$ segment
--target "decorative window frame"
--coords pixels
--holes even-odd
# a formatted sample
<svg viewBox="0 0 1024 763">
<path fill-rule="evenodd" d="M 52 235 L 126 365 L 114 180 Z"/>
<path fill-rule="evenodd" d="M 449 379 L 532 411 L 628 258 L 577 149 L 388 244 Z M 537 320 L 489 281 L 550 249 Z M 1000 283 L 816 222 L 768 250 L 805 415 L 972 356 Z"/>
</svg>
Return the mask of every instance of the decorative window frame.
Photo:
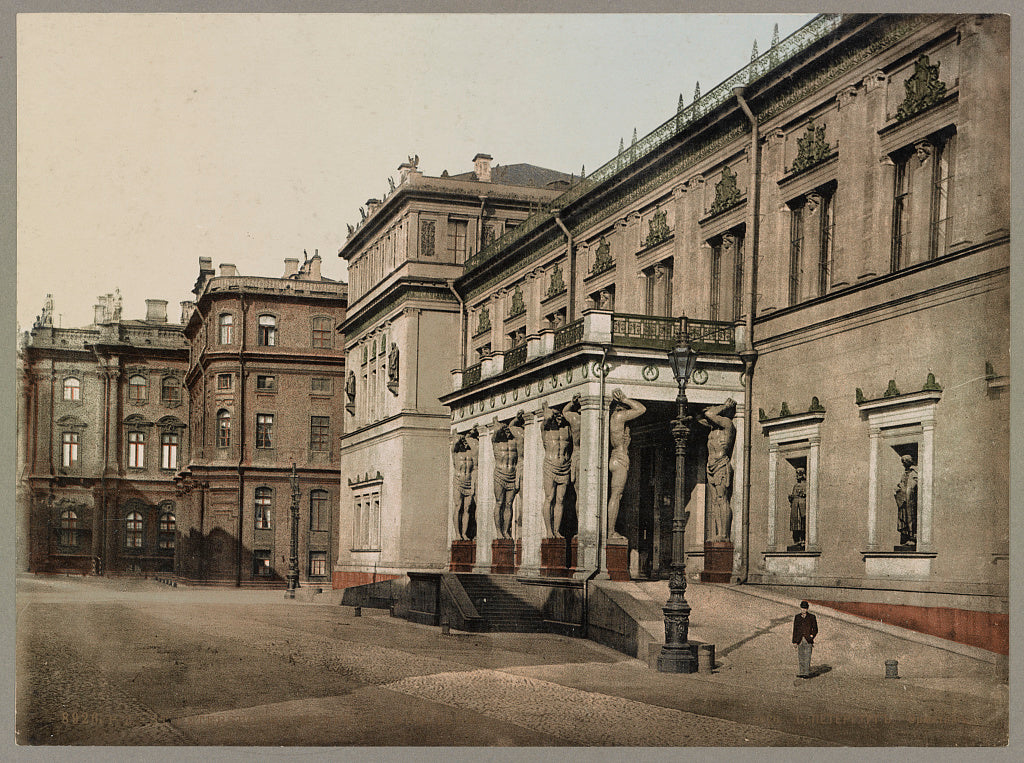
<svg viewBox="0 0 1024 763">
<path fill-rule="evenodd" d="M 760 421 L 763 435 L 769 439 L 768 478 L 768 512 L 767 553 L 775 555 L 820 556 L 820 547 L 818 540 L 819 482 L 820 444 L 821 440 L 820 429 L 825 416 L 825 411 L 813 411 Z M 806 449 L 807 457 L 807 512 L 804 552 L 780 550 L 776 536 L 778 524 L 778 503 L 777 498 L 779 462 L 780 451 L 784 458 L 791 453 L 802 452 Z"/>
<path fill-rule="evenodd" d="M 72 370 L 65 373 L 62 379 L 61 386 L 61 394 L 60 399 L 65 405 L 76 406 L 82 405 L 84 401 L 84 375 L 76 370 Z M 77 382 L 78 398 L 69 398 L 65 396 L 67 382 L 73 379 Z"/>
<path fill-rule="evenodd" d="M 348 485 L 352 492 L 352 541 L 350 552 L 381 552 L 381 537 L 380 530 L 381 516 L 380 512 L 383 502 L 383 476 L 378 470 L 374 475 L 366 474 L 353 480 L 349 478 Z M 376 511 L 372 510 L 374 498 L 376 502 Z"/>
<path fill-rule="evenodd" d="M 166 373 L 162 375 L 160 383 L 160 402 L 163 407 L 168 408 L 175 408 L 179 407 L 183 404 L 185 393 L 185 389 L 182 378 L 178 373 Z M 179 392 L 177 400 L 170 399 L 165 397 L 164 391 L 169 380 L 175 385 Z"/>
<path fill-rule="evenodd" d="M 933 389 L 857 402 L 860 412 L 867 420 L 869 431 L 869 461 L 867 523 L 867 549 L 862 553 L 869 568 L 873 559 L 892 557 L 920 558 L 926 563 L 919 568 L 905 570 L 914 577 L 928 574 L 930 558 L 935 556 L 932 537 L 933 513 L 934 435 L 936 423 L 935 409 L 942 396 L 941 390 Z M 877 529 L 880 500 L 883 489 L 878 477 L 879 455 L 892 439 L 906 440 L 909 436 L 918 446 L 918 497 L 917 542 L 915 551 L 886 551 L 880 548 Z"/>
<path fill-rule="evenodd" d="M 275 311 L 262 310 L 256 316 L 256 339 L 255 346 L 260 347 L 276 347 L 281 346 L 281 316 Z M 270 317 L 274 319 L 273 330 L 273 342 L 262 342 L 262 330 L 261 318 Z"/>
</svg>

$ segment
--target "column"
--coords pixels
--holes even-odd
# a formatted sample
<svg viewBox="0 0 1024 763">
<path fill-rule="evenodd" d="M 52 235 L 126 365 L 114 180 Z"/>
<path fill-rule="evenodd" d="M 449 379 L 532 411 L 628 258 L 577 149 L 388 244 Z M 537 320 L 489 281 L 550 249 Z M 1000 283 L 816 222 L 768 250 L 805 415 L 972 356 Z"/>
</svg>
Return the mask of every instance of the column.
<svg viewBox="0 0 1024 763">
<path fill-rule="evenodd" d="M 744 558 L 746 551 L 743 545 L 744 540 L 743 523 L 743 497 L 746 475 L 743 470 L 743 454 L 745 446 L 746 433 L 744 427 L 744 419 L 745 404 L 738 404 L 734 419 L 736 434 L 735 442 L 732 454 L 732 462 L 734 467 L 733 486 L 731 501 L 733 515 L 731 536 L 734 546 L 733 572 L 738 575 L 740 560 Z"/>
<path fill-rule="evenodd" d="M 868 477 L 869 487 L 867 525 L 867 537 L 868 551 L 878 550 L 877 531 L 878 475 L 878 452 L 880 436 L 880 429 L 872 426 L 869 433 L 869 468 Z"/>
<path fill-rule="evenodd" d="M 818 497 L 820 436 L 811 436 L 810 441 L 810 450 L 808 458 L 807 478 L 808 482 L 807 489 L 807 500 L 806 507 L 807 511 L 806 522 L 805 551 L 820 551 L 817 539 L 817 509 Z"/>
<path fill-rule="evenodd" d="M 767 529 L 767 550 L 776 552 L 777 512 L 777 481 L 778 447 L 773 445 L 769 447 L 768 460 L 768 506 Z"/>
<path fill-rule="evenodd" d="M 585 578 L 601 565 L 600 545 L 603 537 L 602 522 L 604 503 L 602 499 L 602 471 L 601 432 L 602 410 L 599 396 L 589 395 L 581 398 L 580 424 L 581 431 L 577 481 L 576 485 L 578 526 L 577 537 L 577 577 Z"/>
<path fill-rule="evenodd" d="M 918 518 L 917 550 L 923 552 L 932 552 L 932 499 L 934 430 L 935 424 L 933 420 L 921 422 L 923 427 L 921 452 L 919 461 L 920 467 Z"/>
<path fill-rule="evenodd" d="M 541 427 L 543 422 L 541 410 L 528 413 L 525 418 L 523 483 L 521 491 L 522 507 L 522 565 L 520 571 L 523 575 L 538 576 L 540 567 L 540 542 L 544 532 L 540 513 L 543 500 L 542 470 L 543 466 L 543 446 L 541 434 Z"/>
<path fill-rule="evenodd" d="M 492 438 L 495 428 L 494 424 L 488 424 L 480 428 L 476 490 L 476 564 L 473 570 L 478 573 L 489 573 L 492 553 L 491 543 L 497 534 L 493 519 L 494 504 L 493 481 L 494 459 L 492 445 Z"/>
</svg>

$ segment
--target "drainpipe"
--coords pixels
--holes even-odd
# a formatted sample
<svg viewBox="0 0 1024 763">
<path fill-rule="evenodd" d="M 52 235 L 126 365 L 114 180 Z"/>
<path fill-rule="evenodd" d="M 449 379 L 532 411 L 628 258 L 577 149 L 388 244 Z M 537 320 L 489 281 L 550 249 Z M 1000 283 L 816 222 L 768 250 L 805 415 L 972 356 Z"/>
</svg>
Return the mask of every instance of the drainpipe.
<svg viewBox="0 0 1024 763">
<path fill-rule="evenodd" d="M 567 250 L 569 275 L 568 298 L 568 307 L 566 321 L 567 325 L 575 320 L 576 295 L 576 258 L 572 235 L 559 216 L 560 210 L 552 210 L 556 224 L 560 227 L 567 239 Z"/>
<path fill-rule="evenodd" d="M 455 289 L 453 280 L 447 280 L 446 285 L 459 303 L 460 307 L 460 331 L 461 353 L 461 368 L 465 370 L 467 357 L 467 315 L 465 303 L 459 294 Z"/>
<path fill-rule="evenodd" d="M 737 583 L 746 583 L 749 577 L 750 561 L 750 516 L 752 427 L 753 423 L 752 378 L 758 355 L 753 342 L 753 322 L 756 305 L 756 288 L 759 238 L 760 192 L 761 174 L 760 169 L 759 128 L 756 118 L 743 97 L 744 86 L 732 88 L 739 104 L 751 124 L 750 173 L 751 202 L 749 207 L 750 229 L 749 263 L 745 271 L 745 332 L 744 345 L 739 354 L 744 364 L 744 394 L 745 398 L 743 467 L 744 487 L 742 506 L 743 545 L 742 568 Z"/>
<path fill-rule="evenodd" d="M 478 239 L 477 254 L 484 248 L 484 211 L 486 202 L 488 198 L 486 195 L 479 196 L 480 202 L 480 208 L 478 216 Z"/>
<path fill-rule="evenodd" d="M 605 392 L 605 377 L 604 370 L 608 350 L 608 346 L 602 346 L 600 398 L 599 439 L 602 446 L 602 451 L 599 457 L 601 468 L 600 475 L 600 500 L 598 510 L 598 517 L 597 550 L 598 554 L 597 565 L 584 582 L 583 623 L 583 637 L 587 639 L 589 628 L 589 585 L 602 569 L 601 560 L 602 539 L 604 535 L 604 527 L 607 521 L 606 516 L 607 505 L 606 490 L 608 448 L 605 442 L 604 408 Z"/>
<path fill-rule="evenodd" d="M 247 415 L 246 406 L 246 383 L 245 360 L 244 354 L 246 349 L 246 301 L 244 293 L 240 298 L 241 327 L 240 342 L 238 354 L 239 362 L 239 378 L 238 401 L 239 457 L 237 466 L 238 486 L 238 521 L 236 549 L 236 587 L 241 587 L 242 577 L 242 568 L 244 517 L 244 465 L 246 442 L 245 424 Z"/>
</svg>

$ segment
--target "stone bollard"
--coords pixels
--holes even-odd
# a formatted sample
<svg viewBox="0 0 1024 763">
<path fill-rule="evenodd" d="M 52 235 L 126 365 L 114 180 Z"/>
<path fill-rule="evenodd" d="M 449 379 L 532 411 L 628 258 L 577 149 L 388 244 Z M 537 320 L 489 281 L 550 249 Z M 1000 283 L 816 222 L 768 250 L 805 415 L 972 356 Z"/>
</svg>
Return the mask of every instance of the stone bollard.
<svg viewBox="0 0 1024 763">
<path fill-rule="evenodd" d="M 715 665 L 715 646 L 712 644 L 699 644 L 697 648 L 698 668 L 701 673 L 711 673 Z"/>
<path fill-rule="evenodd" d="M 361 617 L 361 606 L 356 606 L 354 607 L 353 612 L 353 616 L 356 617 Z"/>
<path fill-rule="evenodd" d="M 447 617 L 443 617 L 441 620 L 441 631 L 442 635 L 450 635 L 450 625 L 449 621 Z"/>
<path fill-rule="evenodd" d="M 898 661 L 894 659 L 885 660 L 885 678 L 890 679 L 894 679 L 899 678 L 898 673 Z"/>
</svg>

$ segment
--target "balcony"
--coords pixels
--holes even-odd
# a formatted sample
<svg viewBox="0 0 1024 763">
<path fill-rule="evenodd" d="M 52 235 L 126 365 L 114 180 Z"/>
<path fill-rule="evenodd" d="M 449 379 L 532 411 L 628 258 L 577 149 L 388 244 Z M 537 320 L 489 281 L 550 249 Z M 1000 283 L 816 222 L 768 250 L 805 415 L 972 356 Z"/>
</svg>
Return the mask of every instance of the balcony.
<svg viewBox="0 0 1024 763">
<path fill-rule="evenodd" d="M 555 331 L 552 342 L 538 353 L 527 351 L 531 344 L 522 344 L 504 353 L 504 362 L 477 364 L 454 373 L 455 389 L 465 389 L 487 378 L 503 374 L 540 358 L 560 354 L 576 346 L 588 344 L 628 349 L 649 350 L 662 354 L 674 346 L 684 325 L 691 345 L 703 355 L 727 355 L 736 353 L 736 328 L 733 323 L 715 321 L 615 313 L 602 310 L 589 310 L 581 318 Z M 542 347 L 542 342 L 535 342 L 537 348 Z"/>
</svg>

